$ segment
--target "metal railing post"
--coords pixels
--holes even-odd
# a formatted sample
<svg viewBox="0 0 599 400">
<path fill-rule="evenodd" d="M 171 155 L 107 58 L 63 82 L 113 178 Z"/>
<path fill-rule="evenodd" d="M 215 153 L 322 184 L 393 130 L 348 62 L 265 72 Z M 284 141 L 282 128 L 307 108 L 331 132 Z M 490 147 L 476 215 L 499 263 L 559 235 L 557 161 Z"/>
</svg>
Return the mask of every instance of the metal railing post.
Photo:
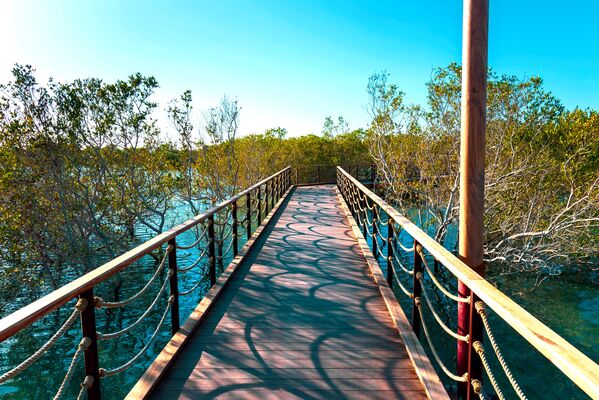
<svg viewBox="0 0 599 400">
<path fill-rule="evenodd" d="M 235 200 L 232 204 L 232 212 L 231 210 L 232 218 L 232 237 L 233 245 L 232 243 L 233 251 L 233 257 L 236 257 L 238 253 L 238 227 L 237 204 L 237 200 Z"/>
<path fill-rule="evenodd" d="M 180 328 L 179 305 L 178 279 L 177 268 L 176 237 L 168 241 L 168 246 L 170 246 L 170 251 L 168 255 L 169 279 L 169 283 L 170 293 L 173 297 L 173 303 L 171 307 L 171 332 L 173 336 Z"/>
<path fill-rule="evenodd" d="M 470 290 L 469 316 L 468 349 L 468 389 L 467 398 L 468 400 L 478 398 L 478 396 L 474 391 L 472 383 L 475 379 L 482 382 L 483 378 L 483 368 L 481 360 L 474 347 L 474 343 L 477 342 L 482 343 L 483 339 L 483 326 L 481 317 L 475 308 L 476 302 L 480 299 Z"/>
<path fill-rule="evenodd" d="M 257 213 L 258 211 L 257 224 L 259 225 L 261 224 L 262 216 L 261 202 L 262 198 L 262 190 L 260 185 L 258 188 L 257 201 L 258 199 L 257 206 Z"/>
<path fill-rule="evenodd" d="M 368 201 L 366 196 L 364 196 L 363 207 L 364 211 L 363 222 L 363 235 L 365 239 L 366 240 L 367 240 L 368 234 L 367 224 L 368 224 L 367 218 L 368 210 Z"/>
<path fill-rule="evenodd" d="M 246 215 L 247 223 L 246 228 L 247 240 L 249 240 L 251 236 L 252 213 L 251 210 L 251 191 L 249 191 L 246 196 Z"/>
<path fill-rule="evenodd" d="M 372 230 L 372 250 L 375 258 L 378 262 L 378 243 L 377 239 L 378 225 L 378 218 L 377 220 L 378 215 L 377 208 L 376 204 L 374 204 L 373 209 Z"/>
<path fill-rule="evenodd" d="M 215 239 L 214 218 L 214 214 L 211 214 L 208 220 L 208 236 L 209 240 L 208 244 L 209 246 L 208 250 L 209 260 L 209 274 L 210 284 L 211 288 L 216 282 L 216 264 Z"/>
<path fill-rule="evenodd" d="M 94 380 L 87 389 L 87 395 L 89 400 L 101 400 L 101 395 L 99 369 L 99 361 L 97 343 L 97 337 L 95 313 L 95 302 L 94 300 L 93 287 L 80 294 L 80 299 L 85 299 L 87 304 L 81 315 L 82 336 L 91 339 L 90 344 L 84 352 L 84 356 L 85 374 Z"/>
<path fill-rule="evenodd" d="M 393 270 L 394 244 L 394 238 L 393 221 L 391 217 L 389 217 L 387 227 L 388 231 L 387 234 L 387 265 L 387 282 L 392 289 L 393 285 Z"/>
<path fill-rule="evenodd" d="M 418 276 L 422 271 L 422 260 L 419 251 L 420 245 L 415 239 L 413 254 L 414 252 L 413 275 L 413 288 L 412 311 L 412 327 L 415 334 L 419 337 L 420 335 L 420 323 L 421 325 L 420 317 L 418 309 L 416 302 L 416 298 L 420 298 L 422 290 Z"/>
</svg>

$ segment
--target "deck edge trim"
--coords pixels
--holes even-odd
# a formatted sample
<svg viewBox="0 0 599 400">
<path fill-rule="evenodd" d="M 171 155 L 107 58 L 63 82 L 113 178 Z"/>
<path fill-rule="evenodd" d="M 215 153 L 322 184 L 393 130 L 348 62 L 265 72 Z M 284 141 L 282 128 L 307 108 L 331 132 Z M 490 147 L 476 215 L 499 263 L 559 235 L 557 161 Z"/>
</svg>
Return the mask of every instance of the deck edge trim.
<svg viewBox="0 0 599 400">
<path fill-rule="evenodd" d="M 389 286 L 361 231 L 351 213 L 343 197 L 337 187 L 334 187 L 346 217 L 358 242 L 371 272 L 373 279 L 377 286 L 382 296 L 396 328 L 405 345 L 409 357 L 416 371 L 418 377 L 428 398 L 432 400 L 451 400 L 447 392 L 419 340 L 416 336 L 392 290 Z"/>
<path fill-rule="evenodd" d="M 168 342 L 127 395 L 126 400 L 146 399 L 156 387 L 193 332 L 197 329 L 224 289 L 237 269 L 249 254 L 253 247 L 282 205 L 296 187 L 292 185 L 283 195 L 249 239 L 239 251 L 237 255 L 222 273 L 213 286 L 202 299 L 175 335 Z"/>
</svg>

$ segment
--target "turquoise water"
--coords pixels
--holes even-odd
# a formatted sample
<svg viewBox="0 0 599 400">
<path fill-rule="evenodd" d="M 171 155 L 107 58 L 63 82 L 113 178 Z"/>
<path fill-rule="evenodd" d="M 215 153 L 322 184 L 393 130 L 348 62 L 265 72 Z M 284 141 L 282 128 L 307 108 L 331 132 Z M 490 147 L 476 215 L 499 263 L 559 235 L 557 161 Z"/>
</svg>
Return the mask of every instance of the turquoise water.
<svg viewBox="0 0 599 400">
<path fill-rule="evenodd" d="M 599 362 L 599 287 L 592 279 L 582 274 L 564 274 L 546 278 L 542 283 L 538 284 L 539 277 L 535 274 L 500 275 L 498 268 L 490 265 L 487 276 L 490 281 L 517 303 L 572 344 L 595 362 Z M 487 307 L 492 330 L 506 361 L 523 390 L 529 399 L 589 399 L 586 395 L 561 372 L 491 310 Z M 443 361 L 450 370 L 455 371 L 457 342 L 445 333 L 430 314 L 425 311 L 426 325 L 432 333 L 433 343 Z M 446 324 L 455 330 L 457 310 L 455 303 L 447 299 L 439 292 L 431 281 L 427 279 L 427 287 L 437 309 Z M 505 397 L 509 399 L 517 398 L 495 357 L 493 349 L 486 340 L 485 351 Z M 440 266 L 436 274 L 445 287 L 457 294 L 457 280 Z M 412 301 L 395 285 L 394 290 L 407 316 L 411 320 Z M 456 386 L 433 361 L 439 375 L 450 391 L 456 391 Z M 397 269 L 402 285 L 412 291 L 412 277 Z M 413 263 L 411 253 L 401 255 L 404 266 L 411 267 Z M 414 241 L 403 233 L 400 237 L 405 247 L 410 247 Z M 434 358 L 423 334 L 421 340 L 431 359 Z M 487 393 L 494 393 L 485 375 Z M 379 260 L 382 269 L 386 271 L 386 263 Z M 368 237 L 368 243 L 372 248 L 372 240 Z M 385 238 L 386 232 L 384 227 L 382 233 Z M 429 264 L 433 266 L 433 260 L 429 259 Z"/>
<path fill-rule="evenodd" d="M 492 267 L 489 276 L 498 287 L 542 321 L 595 361 L 599 360 L 599 288 L 583 275 L 565 275 L 549 278 L 534 289 L 537 276 L 523 274 L 506 277 L 494 276 Z M 508 363 L 529 398 L 587 398 L 558 370 L 491 312 L 491 324 Z M 81 337 L 79 323 L 75 322 L 72 329 L 32 367 L 20 376 L 0 386 L 0 398 L 13 400 L 51 398 L 62 381 L 70 360 Z M 13 367 L 37 350 L 56 330 L 72 311 L 73 301 L 0 345 L 0 374 Z M 163 295 L 152 314 L 131 333 L 121 338 L 99 343 L 101 367 L 109 369 L 122 365 L 140 350 L 150 338 L 165 307 L 167 295 Z M 170 317 L 167 317 L 157 339 L 136 365 L 122 374 L 102 379 L 103 399 L 119 399 L 125 396 L 170 337 Z M 117 286 L 120 299 L 127 298 L 137 292 L 154 272 L 158 264 L 157 257 L 146 256 L 119 274 L 120 276 L 96 287 L 96 294 L 106 299 L 113 299 Z M 154 298 L 167 274 L 163 273 L 147 294 L 130 306 L 111 312 L 102 309 L 97 312 L 98 330 L 105 333 L 120 330 L 137 319 Z M 448 339 L 431 317 L 427 322 L 435 338 L 435 344 L 449 368 L 455 365 L 455 341 Z M 181 298 L 181 321 L 186 318 L 208 289 L 205 279 L 193 294 Z M 188 273 L 180 275 L 180 290 L 188 289 L 205 276 L 202 272 L 207 263 L 202 263 Z M 81 360 L 65 398 L 74 398 L 78 391 L 78 384 L 83 378 L 83 364 Z M 199 254 L 198 248 L 178 252 L 178 263 L 183 267 L 195 261 Z M 441 301 L 437 304 L 450 325 L 454 322 L 455 310 L 451 304 Z M 496 362 L 494 366 L 507 399 L 515 397 Z M 191 243 L 196 239 L 190 232 L 178 237 L 179 244 Z M 411 303 L 397 291 L 409 318 Z M 137 235 L 140 242 L 149 238 L 148 233 L 138 229 Z M 175 224 L 187 218 L 182 212 L 168 223 Z M 451 277 L 441 275 L 448 287 L 456 286 Z M 32 299 L 22 298 L 15 301 L 15 309 L 20 304 L 26 304 Z M 405 278 L 403 283 L 409 288 L 411 283 Z M 455 387 L 446 379 L 447 387 Z M 72 278 L 67 274 L 63 277 L 67 281 Z M 410 260 L 407 256 L 405 261 L 409 266 Z M 491 354 L 492 349 L 488 348 L 486 353 Z M 411 245 L 405 237 L 406 245 Z M 225 258 L 225 266 L 230 258 Z"/>
<path fill-rule="evenodd" d="M 78 319 L 65 335 L 38 361 L 20 375 L 0 386 L 0 398 L 4 400 L 52 398 L 60 385 L 82 335 Z M 35 323 L 28 328 L 0 344 L 0 375 L 21 362 L 34 352 L 52 336 L 73 311 L 74 300 Z M 148 317 L 130 332 L 120 338 L 98 342 L 100 367 L 110 370 L 124 364 L 142 349 L 151 338 L 166 307 L 168 295 L 168 288 L 160 297 L 155 307 Z M 153 255 L 148 255 L 142 258 L 111 279 L 95 287 L 94 294 L 110 301 L 116 300 L 117 292 L 120 300 L 129 298 L 140 290 L 154 273 L 164 252 L 164 246 Z M 150 347 L 131 368 L 124 372 L 101 380 L 102 395 L 103 399 L 120 399 L 124 397 L 170 338 L 170 313 Z M 136 321 L 157 296 L 159 289 L 167 277 L 165 268 L 148 292 L 131 304 L 119 309 L 105 310 L 96 310 L 97 330 L 104 333 L 119 331 Z M 179 273 L 179 292 L 187 291 L 199 282 L 197 288 L 187 296 L 180 296 L 180 320 L 184 322 L 209 288 L 206 271 L 209 257 L 204 257 L 200 263 L 185 273 Z M 204 239 L 198 246 L 188 250 L 177 250 L 178 267 L 184 267 L 193 264 L 207 244 Z M 81 359 L 76 366 L 76 371 L 64 398 L 75 398 L 79 390 L 79 383 L 84 379 L 83 364 Z M 196 240 L 195 234 L 189 231 L 177 237 L 178 244 L 189 244 Z M 185 213 L 176 213 L 169 222 L 170 227 L 189 218 Z M 34 299 L 23 297 L 12 301 L 13 311 Z M 139 243 L 149 239 L 152 235 L 140 228 L 135 231 Z M 239 226 L 239 247 L 245 243 L 244 229 Z M 232 258 L 231 251 L 224 255 L 223 265 L 227 265 Z M 67 273 L 62 277 L 65 283 L 75 277 Z M 223 248 L 227 249 L 230 243 L 230 236 L 224 243 Z M 42 291 L 50 292 L 49 287 Z"/>
</svg>

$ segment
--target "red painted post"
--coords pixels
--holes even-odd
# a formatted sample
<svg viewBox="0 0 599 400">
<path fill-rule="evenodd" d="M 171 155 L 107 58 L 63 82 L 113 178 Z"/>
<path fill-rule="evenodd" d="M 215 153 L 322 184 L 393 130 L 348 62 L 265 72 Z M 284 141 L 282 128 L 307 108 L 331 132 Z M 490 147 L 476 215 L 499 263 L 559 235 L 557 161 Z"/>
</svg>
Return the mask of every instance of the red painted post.
<svg viewBox="0 0 599 400">
<path fill-rule="evenodd" d="M 97 400 L 101 399 L 98 352 L 97 343 L 97 336 L 95 314 L 95 303 L 94 299 L 93 288 L 91 288 L 80 295 L 80 299 L 84 299 L 87 304 L 81 315 L 82 336 L 90 338 L 91 340 L 90 344 L 84 352 L 85 375 L 93 377 L 93 383 L 87 389 L 87 398 L 90 400 Z"/>
<path fill-rule="evenodd" d="M 420 244 L 415 240 L 413 254 L 414 258 L 413 267 L 413 288 L 412 311 L 412 327 L 415 334 L 419 337 L 420 335 L 420 324 L 421 326 L 420 316 L 418 308 L 416 304 L 416 298 L 419 298 L 421 296 L 422 292 L 421 284 L 417 276 L 422 272 L 422 260 L 419 251 Z"/>
<path fill-rule="evenodd" d="M 172 295 L 174 300 L 171 309 L 171 331 L 172 335 L 176 334 L 180 327 L 179 306 L 178 280 L 177 273 L 177 265 L 176 242 L 176 238 L 172 238 L 167 245 L 172 247 L 168 255 L 168 260 L 169 272 L 169 282 L 170 294 Z"/>
<path fill-rule="evenodd" d="M 464 0 L 463 19 L 462 103 L 460 157 L 460 199 L 459 222 L 459 258 L 484 277 L 483 252 L 484 178 L 486 125 L 488 29 L 488 0 Z M 482 379 L 482 373 L 479 363 L 473 362 L 471 343 L 458 341 L 457 354 L 457 372 L 460 376 L 468 372 L 468 382 L 458 385 L 458 397 L 467 399 L 474 398 L 475 394 L 470 383 L 471 379 Z M 482 337 L 482 329 L 479 319 L 472 315 L 473 300 L 470 304 L 458 302 L 458 334 L 463 335 L 470 334 L 474 337 Z M 470 290 L 464 283 L 458 282 L 458 293 L 460 297 L 470 296 Z"/>
</svg>

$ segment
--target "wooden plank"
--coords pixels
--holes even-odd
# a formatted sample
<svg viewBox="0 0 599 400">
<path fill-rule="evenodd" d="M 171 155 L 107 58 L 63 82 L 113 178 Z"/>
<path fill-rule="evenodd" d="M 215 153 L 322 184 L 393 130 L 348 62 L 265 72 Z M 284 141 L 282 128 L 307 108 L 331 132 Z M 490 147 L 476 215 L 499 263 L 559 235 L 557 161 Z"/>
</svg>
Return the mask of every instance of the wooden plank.
<svg viewBox="0 0 599 400">
<path fill-rule="evenodd" d="M 425 398 L 425 392 L 370 271 L 333 188 L 316 186 L 296 189 L 266 241 L 254 249 L 228 284 L 226 289 L 157 387 L 154 398 L 169 397 L 186 398 L 236 396 L 246 398 L 268 398 L 273 392 L 284 397 L 289 394 L 305 398 L 307 392 L 314 398 L 333 397 L 354 397 L 362 393 L 376 396 L 380 393 L 392 394 L 392 398 Z M 328 226 L 322 230 L 323 219 Z M 298 218 L 305 222 L 296 224 Z"/>
<path fill-rule="evenodd" d="M 345 390 L 341 393 L 337 390 L 326 390 L 306 389 L 298 390 L 273 387 L 256 387 L 251 386 L 240 388 L 227 388 L 210 393 L 203 397 L 212 398 L 218 397 L 219 400 L 248 400 L 252 399 L 261 400 L 282 400 L 315 399 L 322 399 L 326 400 L 330 399 L 347 398 L 354 400 L 387 400 L 391 399 L 400 400 L 417 400 L 426 398 L 424 394 L 418 391 L 408 391 L 400 392 L 397 390 L 390 390 L 386 391 L 380 390 L 363 391 L 357 390 Z M 196 400 L 203 395 L 197 391 L 186 390 L 182 391 L 161 391 L 157 397 L 163 399 Z"/>
<path fill-rule="evenodd" d="M 126 399 L 142 399 L 148 396 L 180 351 L 191 335 L 204 319 L 206 314 L 211 308 L 222 292 L 238 267 L 245 259 L 270 222 L 277 212 L 279 208 L 286 200 L 289 195 L 293 190 L 293 186 L 285 193 L 254 233 L 221 275 L 215 284 L 201 301 L 185 322 L 180 329 L 171 339 L 126 397 Z"/>
<path fill-rule="evenodd" d="M 112 260 L 30 304 L 16 311 L 0 320 L 0 343 L 8 338 L 69 301 L 83 292 L 106 280 L 121 271 L 134 262 L 184 232 L 202 222 L 211 215 L 221 210 L 246 194 L 264 184 L 268 181 L 286 172 L 291 167 L 288 167 L 263 180 L 223 202 L 179 225 L 147 241 L 135 248 Z"/>
<path fill-rule="evenodd" d="M 467 286 L 490 308 L 519 334 L 592 398 L 599 398 L 599 365 L 592 360 L 512 300 L 460 260 L 378 196 L 348 174 L 343 169 L 339 168 L 340 173 L 344 174 L 354 184 L 380 207 L 411 236 L 421 244 L 425 249 L 457 278 Z"/>
<path fill-rule="evenodd" d="M 415 367 L 418 376 L 427 394 L 430 399 L 438 399 L 449 400 L 449 396 L 422 346 L 413 331 L 405 315 L 392 290 L 389 286 L 384 276 L 361 231 L 346 204 L 341 193 L 337 190 L 337 194 L 357 240 L 369 266 L 373 277 L 388 308 L 396 327 L 406 346 L 407 351 L 411 360 Z"/>
</svg>

